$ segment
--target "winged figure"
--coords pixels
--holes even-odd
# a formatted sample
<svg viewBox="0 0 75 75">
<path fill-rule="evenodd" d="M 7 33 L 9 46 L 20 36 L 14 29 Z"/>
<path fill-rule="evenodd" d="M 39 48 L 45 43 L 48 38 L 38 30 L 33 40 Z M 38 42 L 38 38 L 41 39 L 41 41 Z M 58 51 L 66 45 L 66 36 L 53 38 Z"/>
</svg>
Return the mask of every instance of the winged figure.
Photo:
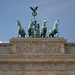
<svg viewBox="0 0 75 75">
<path fill-rule="evenodd" d="M 38 6 L 33 8 L 33 7 L 30 6 L 30 9 L 34 12 L 37 10 Z"/>
</svg>

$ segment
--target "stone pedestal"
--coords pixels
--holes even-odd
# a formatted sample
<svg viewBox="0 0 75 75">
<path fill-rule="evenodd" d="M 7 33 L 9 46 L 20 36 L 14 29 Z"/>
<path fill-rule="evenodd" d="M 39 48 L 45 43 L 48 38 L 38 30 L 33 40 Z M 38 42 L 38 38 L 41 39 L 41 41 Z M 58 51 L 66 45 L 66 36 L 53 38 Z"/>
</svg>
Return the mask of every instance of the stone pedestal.
<svg viewBox="0 0 75 75">
<path fill-rule="evenodd" d="M 0 44 L 1 47 L 0 48 L 1 49 L 3 50 L 4 47 L 4 51 L 0 53 L 4 53 L 4 54 L 0 54 L 0 75 L 75 75 L 75 54 L 66 54 L 65 49 L 66 44 L 67 46 L 66 42 L 67 40 L 63 38 L 13 38 L 11 39 L 9 44 Z M 5 50 L 5 53 L 4 52 Z"/>
<path fill-rule="evenodd" d="M 10 43 L 13 45 L 11 47 L 13 55 L 14 54 L 27 54 L 25 55 L 29 54 L 33 54 L 34 55 L 39 54 L 43 55 L 44 54 L 48 55 L 49 54 L 65 54 L 64 44 L 65 44 L 67 40 L 66 40 L 63 38 L 12 38 L 10 41 Z"/>
<path fill-rule="evenodd" d="M 24 55 L 14 54 L 11 54 L 7 55 L 0 55 L 0 75 L 75 75 L 75 55 L 64 55 L 66 54 L 60 55 L 62 54 L 58 55 L 59 54 L 55 55 L 56 54 L 52 55 Z"/>
</svg>

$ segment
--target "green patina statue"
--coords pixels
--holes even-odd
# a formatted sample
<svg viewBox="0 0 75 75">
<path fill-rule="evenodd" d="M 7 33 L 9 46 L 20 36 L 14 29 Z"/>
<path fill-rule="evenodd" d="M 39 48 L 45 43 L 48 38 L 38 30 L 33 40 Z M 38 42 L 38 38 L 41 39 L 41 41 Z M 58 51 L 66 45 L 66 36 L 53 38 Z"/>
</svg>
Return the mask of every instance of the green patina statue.
<svg viewBox="0 0 75 75">
<path fill-rule="evenodd" d="M 31 19 L 30 21 L 28 31 L 28 36 L 31 37 L 35 37 L 33 38 L 40 37 L 40 28 L 38 23 L 37 25 L 37 21 L 33 21 L 33 23 Z"/>
<path fill-rule="evenodd" d="M 41 27 L 40 34 L 41 37 L 46 37 L 47 28 L 46 25 L 47 22 L 45 18 L 43 21 L 42 29 Z"/>
<path fill-rule="evenodd" d="M 20 34 L 21 37 L 25 37 L 26 34 L 24 29 L 23 29 L 19 20 L 17 21 L 18 31 L 18 38 Z"/>
<path fill-rule="evenodd" d="M 58 33 L 57 38 L 59 35 L 58 29 L 59 21 L 60 20 L 56 20 L 54 24 L 54 26 L 49 32 L 49 37 L 52 37 L 50 36 L 54 37 L 55 34 Z"/>
<path fill-rule="evenodd" d="M 43 22 L 41 30 L 38 22 L 37 24 L 37 20 L 36 22 L 35 17 L 37 14 L 36 10 L 38 9 L 38 5 L 37 7 L 31 7 L 30 5 L 30 9 L 33 11 L 32 14 L 34 16 L 34 20 L 30 20 L 28 30 L 28 37 L 31 38 L 42 38 L 40 37 L 45 38 L 46 37 L 47 29 L 46 25 L 47 21 L 48 20 L 44 19 Z M 54 37 L 55 34 L 58 33 L 57 38 L 59 35 L 58 29 L 59 21 L 60 20 L 56 20 L 54 24 L 54 26 L 49 32 L 49 37 Z M 26 34 L 24 29 L 22 27 L 19 20 L 17 21 L 18 23 L 18 38 L 19 36 L 19 35 L 24 38 Z"/>
<path fill-rule="evenodd" d="M 28 31 L 28 35 L 29 37 L 33 37 L 33 24 L 31 19 L 29 24 Z"/>
<path fill-rule="evenodd" d="M 35 17 L 37 14 L 36 9 L 37 11 L 38 6 L 33 8 L 33 7 L 30 6 L 30 9 L 33 11 L 32 14 L 34 17 L 34 21 L 30 20 L 28 31 L 28 35 L 29 37 L 38 38 L 40 37 L 40 30 L 39 23 L 37 23 L 37 20 L 36 22 Z"/>
<path fill-rule="evenodd" d="M 37 7 L 31 7 L 30 5 L 30 9 L 33 11 L 32 14 L 34 17 L 34 21 L 35 19 L 35 17 L 37 14 L 36 10 L 38 9 L 38 5 Z"/>
</svg>

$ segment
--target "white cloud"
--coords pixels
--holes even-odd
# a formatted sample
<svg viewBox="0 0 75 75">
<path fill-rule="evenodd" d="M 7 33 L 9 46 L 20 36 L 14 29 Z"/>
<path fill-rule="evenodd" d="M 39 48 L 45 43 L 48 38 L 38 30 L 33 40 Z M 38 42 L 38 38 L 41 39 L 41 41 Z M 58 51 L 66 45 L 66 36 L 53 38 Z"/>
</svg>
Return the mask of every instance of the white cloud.
<svg viewBox="0 0 75 75">
<path fill-rule="evenodd" d="M 0 41 L 0 43 L 10 43 L 7 41 Z"/>
<path fill-rule="evenodd" d="M 1 40 L 0 43 L 3 43 Z"/>
</svg>

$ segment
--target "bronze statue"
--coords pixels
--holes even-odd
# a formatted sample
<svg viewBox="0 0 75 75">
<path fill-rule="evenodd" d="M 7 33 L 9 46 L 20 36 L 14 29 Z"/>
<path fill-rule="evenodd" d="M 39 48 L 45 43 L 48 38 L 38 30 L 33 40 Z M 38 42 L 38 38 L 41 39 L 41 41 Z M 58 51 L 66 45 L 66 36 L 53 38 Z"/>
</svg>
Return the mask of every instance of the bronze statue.
<svg viewBox="0 0 75 75">
<path fill-rule="evenodd" d="M 28 37 L 33 37 L 34 33 L 33 32 L 33 23 L 31 19 L 29 24 L 28 31 Z"/>
<path fill-rule="evenodd" d="M 30 6 L 31 10 L 34 12 L 37 10 L 38 6 L 33 8 L 33 7 Z"/>
<path fill-rule="evenodd" d="M 45 18 L 43 21 L 42 29 L 41 27 L 40 34 L 41 37 L 46 37 L 47 28 L 46 25 L 47 22 Z"/>
<path fill-rule="evenodd" d="M 22 36 L 20 37 L 25 37 L 26 34 L 24 29 L 22 27 L 19 20 L 17 21 L 18 25 L 17 23 L 18 29 L 18 38 L 19 36 L 20 35 Z"/>
<path fill-rule="evenodd" d="M 58 30 L 59 20 L 56 20 L 54 24 L 54 26 L 49 32 L 49 37 L 52 37 L 50 36 L 54 37 L 55 34 L 58 33 L 57 36 L 58 38 L 59 34 Z"/>
<path fill-rule="evenodd" d="M 30 5 L 30 9 L 33 11 L 32 14 L 34 17 L 34 21 L 35 19 L 35 17 L 37 14 L 36 10 L 38 9 L 38 5 L 37 7 L 31 7 Z"/>
<path fill-rule="evenodd" d="M 34 21 L 30 20 L 28 31 L 28 37 L 31 37 L 29 38 L 34 37 L 32 38 L 36 37 L 34 38 L 39 37 L 40 37 L 40 28 L 38 23 L 36 22 L 38 21 Z"/>
<path fill-rule="evenodd" d="M 45 38 L 46 36 L 49 37 L 45 34 L 47 33 L 47 29 L 46 25 L 47 21 L 45 18 L 43 21 L 42 28 L 40 30 L 40 26 L 38 22 L 37 24 L 37 20 L 36 22 L 35 17 L 37 14 L 36 10 L 38 9 L 38 5 L 37 7 L 31 7 L 30 5 L 30 9 L 33 11 L 32 14 L 34 16 L 34 20 L 30 20 L 30 21 L 28 29 L 28 37 L 33 38 L 42 38 L 40 37 Z M 50 35 L 48 36 L 53 38 L 56 33 L 58 38 L 59 34 L 58 30 L 59 20 L 56 20 L 54 24 L 54 27 L 50 30 L 48 34 Z M 20 34 L 21 37 L 25 37 L 26 34 L 24 29 L 22 27 L 19 20 L 17 21 L 18 23 L 18 38 Z M 58 34 L 57 35 L 57 33 L 58 33 Z"/>
</svg>

